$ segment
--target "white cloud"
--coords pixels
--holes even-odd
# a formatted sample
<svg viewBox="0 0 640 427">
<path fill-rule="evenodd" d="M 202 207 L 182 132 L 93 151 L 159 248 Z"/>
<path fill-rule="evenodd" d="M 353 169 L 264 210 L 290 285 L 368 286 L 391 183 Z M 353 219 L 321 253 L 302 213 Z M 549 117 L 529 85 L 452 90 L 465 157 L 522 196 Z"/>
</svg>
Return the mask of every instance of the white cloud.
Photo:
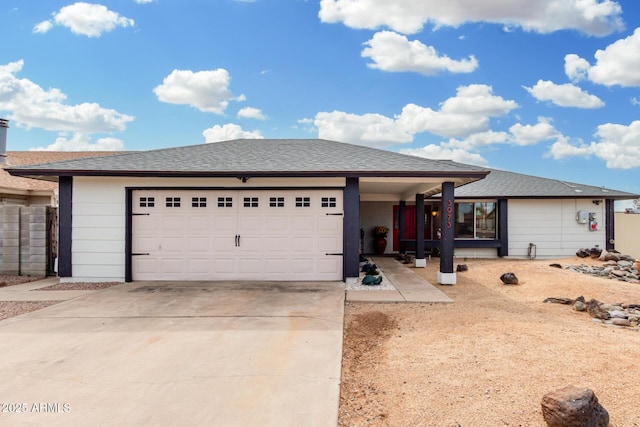
<svg viewBox="0 0 640 427">
<path fill-rule="evenodd" d="M 559 159 L 574 156 L 586 157 L 593 155 L 606 162 L 606 166 L 611 169 L 631 169 L 640 167 L 640 121 L 633 121 L 628 126 L 619 124 L 608 123 L 600 125 L 594 135 L 597 139 L 588 145 L 581 142 L 573 144 L 566 138 L 562 137 L 555 143 L 551 147 L 547 156 Z"/>
<path fill-rule="evenodd" d="M 545 154 L 545 157 L 551 157 L 556 160 L 568 157 L 589 157 L 592 153 L 591 147 L 580 141 L 574 144 L 571 143 L 567 137 L 562 136 L 550 147 L 549 152 Z"/>
<path fill-rule="evenodd" d="M 456 148 L 452 149 L 443 147 L 439 145 L 431 144 L 420 148 L 400 150 L 400 153 L 432 159 L 445 160 L 450 160 L 461 163 L 482 166 L 487 166 L 488 164 L 487 160 L 477 153 L 472 153 L 460 148 Z"/>
<path fill-rule="evenodd" d="M 160 101 L 168 103 L 189 105 L 205 112 L 223 114 L 231 100 L 240 101 L 246 100 L 243 94 L 235 98 L 229 88 L 230 76 L 226 69 L 219 69 L 195 72 L 188 70 L 174 70 L 164 79 L 162 84 L 152 89 Z"/>
<path fill-rule="evenodd" d="M 590 65 L 586 60 L 574 54 L 567 54 L 564 59 L 565 59 L 565 73 L 571 81 L 576 82 L 584 80 L 588 78 L 588 73 Z"/>
<path fill-rule="evenodd" d="M 524 146 L 536 144 L 540 142 L 557 138 L 562 135 L 549 123 L 549 120 L 539 116 L 538 123 L 534 125 L 523 125 L 518 123 L 510 127 L 509 130 L 513 136 L 510 140 L 517 145 Z"/>
<path fill-rule="evenodd" d="M 630 169 L 640 167 L 640 120 L 631 122 L 629 126 L 618 124 L 609 123 L 598 126 L 595 136 L 599 140 L 591 143 L 591 149 L 595 155 L 605 161 L 608 168 L 615 169 Z"/>
<path fill-rule="evenodd" d="M 441 147 L 449 149 L 462 149 L 468 151 L 476 150 L 479 148 L 509 142 L 509 134 L 505 132 L 499 132 L 488 130 L 490 131 L 481 132 L 470 135 L 463 139 L 450 138 L 447 142 L 441 142 Z"/>
<path fill-rule="evenodd" d="M 0 111 L 10 111 L 10 119 L 16 121 L 20 126 L 39 128 L 56 131 L 68 131 L 88 134 L 92 133 L 121 131 L 125 129 L 128 122 L 133 121 L 134 117 L 119 113 L 112 109 L 106 109 L 95 103 L 84 103 L 76 105 L 68 105 L 64 103 L 66 96 L 60 89 L 52 88 L 46 90 L 27 79 L 17 79 L 16 74 L 22 70 L 25 61 L 21 60 L 0 66 Z"/>
<path fill-rule="evenodd" d="M 245 107 L 241 109 L 237 112 L 238 117 L 246 118 L 250 118 L 260 120 L 264 120 L 267 118 L 266 117 L 261 110 L 256 108 L 250 107 Z"/>
<path fill-rule="evenodd" d="M 238 139 L 262 139 L 264 138 L 258 130 L 252 131 L 246 131 L 236 124 L 229 123 L 222 126 L 216 125 L 211 128 L 205 130 L 203 133 L 206 143 L 210 143 Z"/>
<path fill-rule="evenodd" d="M 513 100 L 506 100 L 499 96 L 493 95 L 491 86 L 474 84 L 457 88 L 456 96 L 449 98 L 442 103 L 440 110 L 436 110 L 411 104 L 406 105 L 398 119 L 399 124 L 404 128 L 413 133 L 428 131 L 434 134 L 446 137 L 462 137 L 488 130 L 490 118 L 504 116 L 519 105 Z"/>
<path fill-rule="evenodd" d="M 146 4 L 151 3 L 155 0 L 135 0 L 136 3 L 141 4 Z"/>
<path fill-rule="evenodd" d="M 44 148 L 35 148 L 30 151 L 124 151 L 124 146 L 123 141 L 119 139 L 110 137 L 97 139 L 95 143 L 91 143 L 91 138 L 87 135 L 79 133 L 74 133 L 70 139 L 65 136 L 67 135 L 61 135 L 56 139 L 54 143 Z"/>
<path fill-rule="evenodd" d="M 493 95 L 491 86 L 481 85 L 460 86 L 455 96 L 444 101 L 438 110 L 413 104 L 407 104 L 399 115 L 392 118 L 379 114 L 371 113 L 360 115 L 337 111 L 316 113 L 314 124 L 318 130 L 320 138 L 324 138 L 380 147 L 396 144 L 412 142 L 415 133 L 428 132 L 437 135 L 451 138 L 468 136 L 489 130 L 490 118 L 504 116 L 519 105 L 514 101 Z"/>
<path fill-rule="evenodd" d="M 342 22 L 349 27 L 361 29 L 372 29 L 386 27 L 405 34 L 418 33 L 428 21 L 436 26 L 451 26 L 456 27 L 468 22 L 486 22 L 500 24 L 508 28 L 519 27 L 526 31 L 549 33 L 560 30 L 573 29 L 590 35 L 603 36 L 624 27 L 621 18 L 622 10 L 617 2 L 610 0 L 541 0 L 537 1 L 525 0 L 495 1 L 461 0 L 400 0 L 396 1 L 380 0 L 321 0 L 319 15 L 321 21 L 328 23 Z"/>
<path fill-rule="evenodd" d="M 379 114 L 367 114 L 359 115 L 336 111 L 331 112 L 323 112 L 317 113 L 314 120 L 314 124 L 318 130 L 318 137 L 322 139 L 334 140 L 370 146 L 381 147 L 393 144 L 411 142 L 413 138 L 412 134 L 404 130 L 392 119 Z"/>
<path fill-rule="evenodd" d="M 549 101 L 556 105 L 563 107 L 572 107 L 590 109 L 599 108 L 604 106 L 604 102 L 596 96 L 588 93 L 584 91 L 580 88 L 570 83 L 564 84 L 556 84 L 551 81 L 538 80 L 538 82 L 532 87 L 523 86 L 530 94 L 540 101 Z"/>
<path fill-rule="evenodd" d="M 468 59 L 454 60 L 446 56 L 440 56 L 434 47 L 428 46 L 417 40 L 409 41 L 407 37 L 390 31 L 384 31 L 375 33 L 373 38 L 365 43 L 366 47 L 360 55 L 373 59 L 373 63 L 368 64 L 369 67 L 391 72 L 415 72 L 425 75 L 435 75 L 443 71 L 454 73 L 470 73 L 478 67 L 478 62 L 474 56 L 470 56 Z"/>
<path fill-rule="evenodd" d="M 635 87 L 640 86 L 640 28 L 636 28 L 633 34 L 624 39 L 620 39 L 608 46 L 603 50 L 597 50 L 594 56 L 596 60 L 595 65 L 591 66 L 588 61 L 574 54 L 565 55 L 565 73 L 573 80 L 587 77 L 592 82 L 608 86 L 619 85 L 625 87 Z"/>
<path fill-rule="evenodd" d="M 129 27 L 135 24 L 134 20 L 121 16 L 116 12 L 110 10 L 104 5 L 81 2 L 76 2 L 74 4 L 62 7 L 59 11 L 52 14 L 53 19 L 49 21 L 44 21 L 37 24 L 33 30 L 36 33 L 45 33 L 51 29 L 54 24 L 69 28 L 73 33 L 83 35 L 90 37 L 99 37 L 105 32 L 111 31 L 117 27 Z"/>
</svg>

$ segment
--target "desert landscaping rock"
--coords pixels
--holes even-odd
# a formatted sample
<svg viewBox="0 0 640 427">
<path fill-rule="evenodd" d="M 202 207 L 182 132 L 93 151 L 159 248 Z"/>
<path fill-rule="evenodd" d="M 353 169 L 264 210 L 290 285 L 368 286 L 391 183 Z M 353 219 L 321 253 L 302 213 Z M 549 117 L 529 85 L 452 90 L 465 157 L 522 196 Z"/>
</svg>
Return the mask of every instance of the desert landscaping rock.
<svg viewBox="0 0 640 427">
<path fill-rule="evenodd" d="M 599 402 L 592 389 L 568 386 L 549 393 L 544 396 L 541 403 L 543 416 L 545 421 L 549 427 L 605 427 L 609 426 L 609 415 L 606 409 Z"/>
<path fill-rule="evenodd" d="M 519 283 L 518 279 L 514 273 L 512 272 L 507 272 L 509 273 L 505 273 L 500 276 L 501 281 L 506 285 L 518 285 Z"/>
</svg>

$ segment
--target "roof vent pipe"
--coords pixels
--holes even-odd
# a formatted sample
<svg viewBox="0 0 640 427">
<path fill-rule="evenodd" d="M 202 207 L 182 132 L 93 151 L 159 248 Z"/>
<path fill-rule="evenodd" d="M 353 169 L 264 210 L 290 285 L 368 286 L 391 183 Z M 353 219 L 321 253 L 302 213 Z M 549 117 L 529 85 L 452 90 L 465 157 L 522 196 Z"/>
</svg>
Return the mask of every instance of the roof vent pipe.
<svg viewBox="0 0 640 427">
<path fill-rule="evenodd" d="M 0 118 L 0 164 L 7 164 L 7 131 L 9 120 Z"/>
</svg>

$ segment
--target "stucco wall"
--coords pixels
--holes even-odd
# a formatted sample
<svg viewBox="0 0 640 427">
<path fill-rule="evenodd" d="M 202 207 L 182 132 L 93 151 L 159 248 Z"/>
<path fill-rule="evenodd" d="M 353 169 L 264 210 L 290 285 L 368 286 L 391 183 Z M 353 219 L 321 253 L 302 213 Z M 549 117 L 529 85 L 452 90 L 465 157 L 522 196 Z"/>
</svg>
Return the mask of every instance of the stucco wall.
<svg viewBox="0 0 640 427">
<path fill-rule="evenodd" d="M 252 178 L 243 185 L 237 178 L 218 179 L 196 178 L 181 179 L 169 178 L 135 178 L 75 177 L 73 181 L 73 203 L 72 212 L 73 220 L 72 243 L 72 278 L 64 278 L 63 281 L 123 281 L 125 276 L 125 207 L 126 187 L 234 187 L 240 189 L 254 187 L 344 187 L 346 181 L 341 178 L 317 179 L 300 179 Z"/>
<path fill-rule="evenodd" d="M 615 249 L 624 254 L 629 255 L 637 259 L 640 259 L 640 214 L 631 214 L 616 212 L 614 217 L 615 231 Z"/>
<path fill-rule="evenodd" d="M 527 258 L 530 242 L 536 245 L 537 258 L 555 258 L 573 256 L 579 248 L 590 248 L 597 245 L 601 248 L 605 248 L 605 203 L 595 205 L 590 199 L 586 200 L 572 199 L 548 200 L 532 199 L 517 200 L 511 199 L 508 204 L 509 250 L 509 257 L 520 258 Z M 596 213 L 598 225 L 597 231 L 589 231 L 587 224 L 579 224 L 576 220 L 576 212 L 582 210 Z"/>
</svg>

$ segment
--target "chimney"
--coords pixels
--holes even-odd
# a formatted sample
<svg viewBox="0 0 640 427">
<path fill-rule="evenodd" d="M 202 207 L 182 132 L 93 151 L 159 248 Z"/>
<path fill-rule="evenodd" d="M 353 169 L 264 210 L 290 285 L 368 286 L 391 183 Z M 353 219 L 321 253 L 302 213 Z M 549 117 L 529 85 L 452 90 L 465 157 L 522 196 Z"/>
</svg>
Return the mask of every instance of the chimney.
<svg viewBox="0 0 640 427">
<path fill-rule="evenodd" d="M 9 120 L 0 118 L 0 164 L 7 164 L 7 131 Z"/>
</svg>

